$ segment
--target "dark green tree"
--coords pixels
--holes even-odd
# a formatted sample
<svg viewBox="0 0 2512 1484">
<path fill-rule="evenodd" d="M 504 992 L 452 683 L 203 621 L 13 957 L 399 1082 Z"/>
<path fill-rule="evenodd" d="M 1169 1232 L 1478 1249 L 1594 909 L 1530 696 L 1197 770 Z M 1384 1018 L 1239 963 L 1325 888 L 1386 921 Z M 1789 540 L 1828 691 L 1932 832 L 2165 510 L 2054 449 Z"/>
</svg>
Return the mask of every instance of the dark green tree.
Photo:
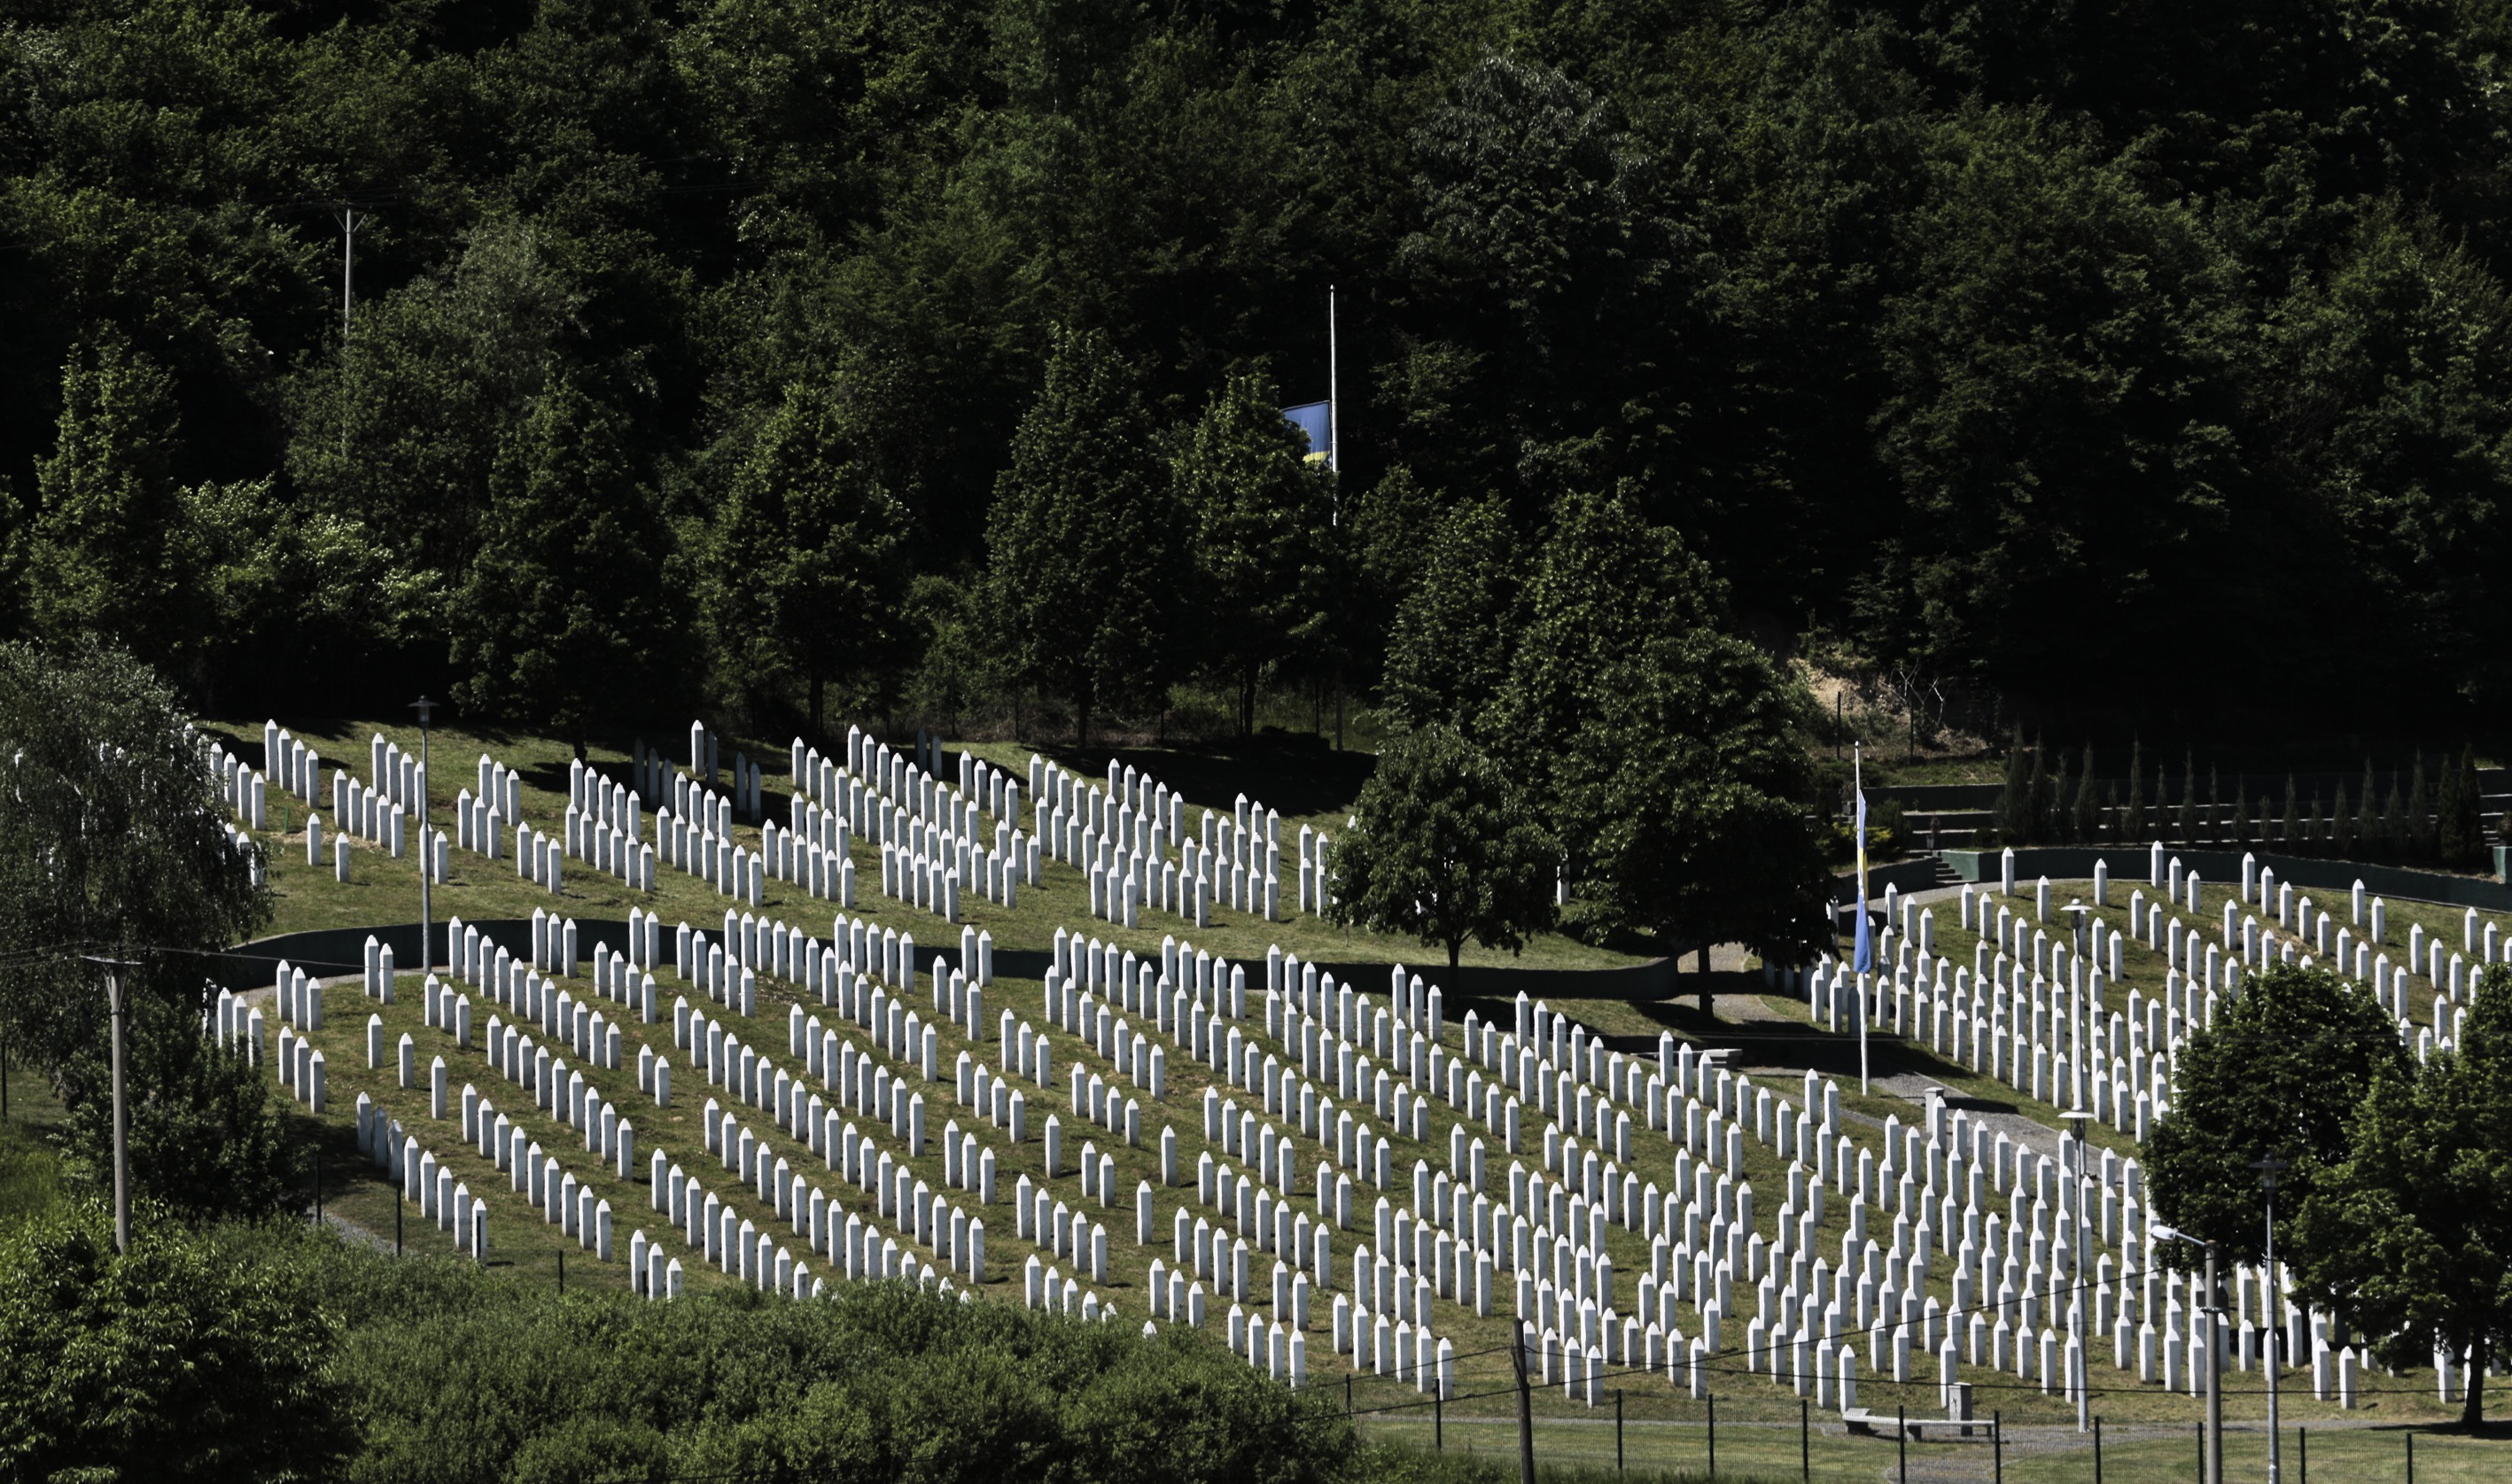
<svg viewBox="0 0 2512 1484">
<path fill-rule="evenodd" d="M 63 369 L 57 445 L 37 466 L 38 506 L 26 551 L 27 608 L 36 632 L 59 642 L 89 635 L 126 646 L 153 663 L 177 667 L 202 643 L 198 573 L 184 499 L 177 484 L 177 417 L 172 380 L 163 368 L 110 330 L 75 353 Z"/>
<path fill-rule="evenodd" d="M 261 1214 L 273 1208 L 286 1174 L 263 1079 L 208 1052 L 199 1032 L 216 990 L 205 981 L 199 956 L 251 939 L 270 915 L 270 892 L 254 881 L 253 845 L 237 846 L 206 751 L 172 690 L 124 652 L 83 642 L 53 648 L 0 644 L 0 753 L 8 775 L 0 796 L 0 1000 L 12 1060 L 43 1069 L 72 1112 L 73 1151 L 91 1172 L 107 1168 L 108 1012 L 101 972 L 85 955 L 137 960 L 127 971 L 133 1165 L 142 1192 L 157 1191 L 183 1209 Z"/>
<path fill-rule="evenodd" d="M 332 1476 L 357 1444 L 345 1383 L 332 1368 L 338 1342 L 334 1317 L 268 1268 L 231 1263 L 159 1209 L 135 1211 L 131 1251 L 117 1255 L 110 1210 L 88 1202 L 23 1227 L 0 1244 L 0 1451 L 14 1474 L 28 1478 L 306 1479 Z"/>
<path fill-rule="evenodd" d="M 1131 368 L 1101 332 L 1058 330 L 1038 398 L 1021 420 L 998 487 L 987 534 L 989 621 L 996 650 L 1013 681 L 1062 699 L 1073 707 L 1084 747 L 1094 719 L 1107 708 L 1158 705 L 1182 665 L 1180 566 L 1187 529 L 1167 480 L 1152 456 L 1152 429 Z"/>
<path fill-rule="evenodd" d="M 2010 739 L 1997 807 L 1997 842 L 2001 845 L 2022 846 L 2031 842 L 2031 771 L 2027 749 L 2023 742 L 2019 724 Z"/>
<path fill-rule="evenodd" d="M 2472 747 L 2465 745 L 2457 760 L 2445 769 L 2436 831 L 2436 851 L 2439 863 L 2447 869 L 2467 871 L 2479 865 L 2484 852 L 2481 813 L 2482 798 Z"/>
<path fill-rule="evenodd" d="M 1522 790 L 1499 764 L 1453 729 L 1435 724 L 1391 741 L 1355 803 L 1353 826 L 1333 842 L 1331 920 L 1375 931 L 1406 934 L 1446 950 L 1452 969 L 1466 941 L 1513 952 L 1551 924 L 1559 846 L 1541 826 Z"/>
<path fill-rule="evenodd" d="M 2434 835 L 2431 816 L 2432 801 L 2427 790 L 2422 754 L 2420 748 L 2415 756 L 2405 808 L 2402 854 L 2405 859 L 2418 863 L 2430 862 L 2434 854 Z"/>
<path fill-rule="evenodd" d="M 593 736 L 650 713 L 660 702 L 653 680 L 675 645 L 661 571 L 664 532 L 646 488 L 635 478 L 619 418 L 570 382 L 561 380 L 541 396 L 500 450 L 477 559 L 454 605 L 452 661 L 462 675 L 454 692 L 459 703 L 489 717 L 555 729 L 582 755 Z"/>
<path fill-rule="evenodd" d="M 2364 987 L 2326 969 L 2271 964 L 2218 1010 L 2215 1025 L 2195 1033 L 2182 1046 L 2176 1100 L 2153 1129 L 2143 1151 L 2154 1213 L 2192 1236 L 2216 1242 L 2232 1261 L 2257 1263 L 2263 1255 L 2265 1196 L 2256 1162 L 2273 1156 L 2291 1161 L 2276 1201 L 2282 1230 L 2312 1192 L 2320 1170 L 2348 1156 L 2353 1112 L 2377 1075 L 2401 1074 L 2410 1060 L 2389 1015 Z"/>
<path fill-rule="evenodd" d="M 2095 776 L 2095 759 L 2093 747 L 2089 742 L 2084 750 L 2071 810 L 2070 838 L 2075 843 L 2088 844 L 2099 842 L 2100 811 Z"/>
<path fill-rule="evenodd" d="M 1759 650 L 1719 627 L 1725 590 L 1671 532 L 1646 525 L 1619 498 L 1572 494 L 1557 503 L 1552 533 L 1520 600 L 1520 633 L 1508 681 L 1484 726 L 1485 746 L 1539 780 L 1541 806 L 1561 832 L 1583 924 L 1590 932 L 1647 932 L 1670 949 L 1724 943 L 1740 943 L 1771 959 L 1795 962 L 1820 937 L 1829 896 L 1805 738 L 1812 725 L 1812 699 Z"/>
<path fill-rule="evenodd" d="M 824 702 L 827 685 L 896 662 L 902 605 L 908 586 L 902 553 L 905 514 L 867 464 L 864 435 L 844 389 L 794 384 L 744 440 L 709 531 L 701 604 L 724 674 L 755 697 L 782 683 L 802 688 L 812 733 L 825 738 Z"/>
<path fill-rule="evenodd" d="M 589 295 L 562 260 L 569 255 L 561 237 L 514 215 L 494 214 L 465 226 L 427 271 L 360 302 L 347 340 L 289 381 L 292 429 L 284 459 L 293 482 L 320 511 L 388 536 L 398 564 L 423 577 L 441 602 L 459 592 L 484 546 L 500 458 L 514 430 L 532 415 L 535 400 L 564 376 L 568 351 L 584 343 Z"/>
<path fill-rule="evenodd" d="M 272 1217 L 288 1211 L 304 1197 L 306 1147 L 291 1139 L 267 1070 L 201 1035 L 198 1023 L 163 1014 L 135 1016 L 126 1044 L 127 1158 L 132 1189 L 171 1214 L 187 1220 Z M 69 1169 L 95 1191 L 110 1192 L 113 1173 L 109 1071 L 88 1052 L 78 1072 L 91 1093 L 72 1108 L 69 1118 Z"/>
<path fill-rule="evenodd" d="M 1516 630 L 1514 610 L 1519 589 L 1518 547 L 1503 508 L 1496 499 L 1464 501 L 1443 514 L 1429 533 L 1422 573 L 1393 620 L 1383 690 L 1389 712 L 1404 725 L 1471 725 L 1477 722 L 1505 684 Z"/>
<path fill-rule="evenodd" d="M 2143 797 L 2141 743 L 2140 739 L 2133 743 L 2132 759 L 2127 780 L 2128 793 L 2117 836 L 2124 842 L 2134 844 L 2149 840 Z"/>
<path fill-rule="evenodd" d="M 2351 1119 L 2351 1142 L 2343 1156 L 2318 1169 L 2293 1222 L 2295 1274 L 2306 1301 L 2334 1311 L 2374 1342 L 2376 1357 L 2400 1369 L 2431 1365 L 2438 1348 L 2468 1359 L 2462 1424 L 2474 1429 L 2483 1423 L 2483 1379 L 2492 1360 L 2512 1350 L 2512 987 L 2495 968 L 2481 974 L 2460 1048 L 2437 1051 L 2425 1062 L 2384 1059 Z"/>
<path fill-rule="evenodd" d="M 2199 805 L 2195 786 L 2194 756 L 2193 752 L 2184 755 L 2184 777 L 2182 795 L 2177 821 L 2178 828 L 2177 839 L 2180 843 L 2193 845 L 2199 842 L 2200 835 Z"/>
<path fill-rule="evenodd" d="M 2356 820 L 2354 824 L 2354 848 L 2377 860 L 2386 846 L 2386 832 L 2381 827 L 2381 796 L 2372 774 L 2372 759 L 2364 759 L 2364 787 L 2356 796 Z"/>
<path fill-rule="evenodd" d="M 1193 526 L 1197 579 L 1193 610 L 1201 621 L 1198 647 L 1206 672 L 1230 686 L 1236 698 L 1240 733 L 1252 735 L 1258 684 L 1269 672 L 1298 669 L 1314 659 L 1328 621 L 1332 507 L 1331 474 L 1304 458 L 1299 434 L 1280 416 L 1279 400 L 1269 376 L 1250 371 L 1231 375 L 1198 419 L 1180 434 L 1169 462 L 1177 496 Z"/>
</svg>

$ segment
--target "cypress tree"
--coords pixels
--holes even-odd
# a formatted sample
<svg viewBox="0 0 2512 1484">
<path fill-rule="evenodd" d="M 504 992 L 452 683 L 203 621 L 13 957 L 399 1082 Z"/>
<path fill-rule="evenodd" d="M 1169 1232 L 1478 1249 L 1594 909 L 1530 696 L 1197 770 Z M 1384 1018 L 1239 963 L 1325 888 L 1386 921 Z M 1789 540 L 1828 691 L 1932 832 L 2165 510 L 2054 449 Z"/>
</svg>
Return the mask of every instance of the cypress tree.
<svg viewBox="0 0 2512 1484">
<path fill-rule="evenodd" d="M 2412 787 L 2407 801 L 2406 831 L 2402 853 L 2408 859 L 2420 863 L 2430 861 L 2433 854 L 2429 801 L 2421 750 L 2415 754 L 2412 774 Z"/>
<path fill-rule="evenodd" d="M 2094 843 L 2098 838 L 2098 803 L 2095 793 L 2095 760 L 2092 746 L 2089 742 L 2084 750 L 2074 802 L 2071 836 L 2079 843 Z"/>
<path fill-rule="evenodd" d="M 1102 332 L 1056 331 L 1040 391 L 1014 431 L 1007 460 L 998 478 L 986 534 L 991 567 L 985 602 L 996 644 L 1012 682 L 1062 699 L 1074 708 L 1079 745 L 1088 748 L 1093 722 L 1113 709 L 1156 710 L 1183 657 L 1176 624 L 1184 606 L 1177 555 L 1190 548 L 1183 513 L 1148 441 L 1111 431 L 1145 427 L 1149 421 L 1135 369 Z"/>
<path fill-rule="evenodd" d="M 2341 784 L 2336 791 L 2331 813 L 2328 841 L 2331 855 L 2340 859 L 2352 858 L 2355 854 L 2361 822 L 2349 809 L 2347 792 Z"/>
<path fill-rule="evenodd" d="M 2378 850 L 2383 845 L 2381 820 L 2376 801 L 2376 781 L 2371 761 L 2368 755 L 2361 789 L 2358 798 L 2359 814 L 2349 858 L 2353 857 L 2353 851 Z"/>
<path fill-rule="evenodd" d="M 2132 761 L 2127 779 L 2128 795 L 2124 807 L 2125 813 L 2114 821 L 2115 839 L 2132 842 L 2146 837 L 2142 790 L 2141 739 L 2133 741 Z"/>
<path fill-rule="evenodd" d="M 2046 750 L 2037 736 L 2031 750 L 2032 758 L 2029 784 L 2029 810 L 2027 824 L 2030 840 L 2035 843 L 2046 842 L 2051 837 L 2049 804 L 2051 782 L 2046 769 Z"/>
<path fill-rule="evenodd" d="M 2206 832 L 2209 842 L 2221 844 L 2227 837 L 2227 822 L 2221 802 L 2219 773 L 2217 765 L 2211 762 L 2210 783 L 2205 814 Z"/>
<path fill-rule="evenodd" d="M 2481 801 L 2472 748 L 2465 745 L 2456 764 L 2445 770 L 2437 830 L 2437 854 L 2442 865 L 2453 870 L 2467 870 L 2477 865 L 2482 852 Z"/>
<path fill-rule="evenodd" d="M 2029 817 L 2029 777 L 2019 724 L 2012 735 L 2001 792 L 1996 809 L 1995 830 L 1998 842 L 2004 845 L 2026 844 L 2025 835 Z"/>
<path fill-rule="evenodd" d="M 2406 858 L 2411 852 L 2413 825 L 2408 815 L 2402 794 L 2394 776 L 2378 825 L 2376 840 L 2376 859 L 2395 862 Z"/>
<path fill-rule="evenodd" d="M 2302 845 L 2300 836 L 2301 820 L 2299 815 L 2296 783 L 2294 775 L 2290 771 L 2285 789 L 2285 808 L 2279 842 L 2286 851 L 2298 851 Z"/>
<path fill-rule="evenodd" d="M 2303 842 L 2306 853 L 2318 854 L 2322 852 L 2329 828 L 2319 792 L 2315 789 L 2308 829 Z M 2342 789 L 2339 801 L 2342 812 Z"/>
<path fill-rule="evenodd" d="M 2181 843 L 2194 844 L 2197 839 L 2198 827 L 2194 772 L 2194 752 L 2184 755 L 2184 785 L 2178 824 L 2178 839 Z"/>
</svg>

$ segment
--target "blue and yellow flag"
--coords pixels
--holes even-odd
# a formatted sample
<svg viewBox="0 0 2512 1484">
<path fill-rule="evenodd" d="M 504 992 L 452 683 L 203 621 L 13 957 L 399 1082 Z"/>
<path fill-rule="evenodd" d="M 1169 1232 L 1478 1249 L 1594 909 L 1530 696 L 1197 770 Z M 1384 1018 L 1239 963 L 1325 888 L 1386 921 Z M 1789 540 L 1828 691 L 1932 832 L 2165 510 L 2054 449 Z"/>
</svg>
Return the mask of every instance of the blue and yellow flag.
<svg viewBox="0 0 2512 1484">
<path fill-rule="evenodd" d="M 1282 415 L 1285 420 L 1302 431 L 1308 440 L 1309 450 L 1306 456 L 1311 462 L 1322 462 L 1328 459 L 1332 450 L 1332 401 L 1321 401 L 1283 409 Z"/>
<path fill-rule="evenodd" d="M 1871 972 L 1873 968 L 1872 941 L 1868 917 L 1866 842 L 1866 805 L 1862 787 L 1856 793 L 1856 839 L 1857 913 L 1855 926 L 1854 971 L 1862 975 Z"/>
</svg>

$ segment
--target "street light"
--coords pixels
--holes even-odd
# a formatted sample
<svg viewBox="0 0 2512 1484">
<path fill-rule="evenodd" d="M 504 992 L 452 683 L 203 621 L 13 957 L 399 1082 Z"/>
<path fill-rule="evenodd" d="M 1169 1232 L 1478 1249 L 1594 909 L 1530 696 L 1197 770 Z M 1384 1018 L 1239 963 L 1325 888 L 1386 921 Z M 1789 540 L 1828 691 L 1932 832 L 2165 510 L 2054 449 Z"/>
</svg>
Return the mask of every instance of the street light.
<svg viewBox="0 0 2512 1484">
<path fill-rule="evenodd" d="M 432 971 L 432 914 L 431 881 L 434 848 L 430 836 L 428 796 L 428 746 L 430 718 L 436 704 L 423 695 L 409 707 L 417 713 L 422 735 L 421 759 L 417 774 L 419 866 L 421 881 L 422 924 L 419 973 L 424 976 Z"/>
<path fill-rule="evenodd" d="M 2290 1167 L 2290 1162 L 2271 1154 L 2250 1165 L 2259 1173 L 2265 1195 L 2265 1242 L 2263 1258 L 2271 1322 L 2267 1329 L 2264 1356 L 2268 1418 L 2268 1484 L 2281 1484 L 2281 1454 L 2278 1429 L 2279 1410 L 2277 1350 L 2284 1328 L 2283 1302 L 2275 1269 L 2273 1206 L 2274 1194 L 2280 1173 Z"/>
<path fill-rule="evenodd" d="M 2086 1201 L 2088 1145 L 2085 1138 L 2093 1114 L 2081 1109 L 2060 1114 L 2072 1130 L 2075 1148 L 2074 1230 L 2072 1244 L 2074 1292 L 2069 1310 L 2069 1328 L 2075 1355 L 2069 1382 L 2075 1393 L 2080 1433 L 2090 1429 L 2089 1339 L 2085 1329 L 2085 1251 L 2087 1243 Z"/>
<path fill-rule="evenodd" d="M 2221 1387 L 2221 1309 L 2218 1286 L 2217 1244 L 2178 1230 L 2168 1225 L 2156 1224 L 2148 1228 L 2151 1240 L 2186 1240 L 2201 1246 L 2205 1254 L 2205 1284 L 2207 1292 L 2208 1411 L 2206 1466 L 2207 1484 L 2223 1484 Z M 2274 1469 L 2272 1452 L 2271 1478 Z"/>
<path fill-rule="evenodd" d="M 2078 1111 L 2086 1109 L 2084 1085 L 2086 1074 L 2086 1027 L 2089 1011 L 2089 990 L 2082 967 L 2089 909 L 2078 899 L 2071 899 L 2064 910 L 2073 919 L 2070 954 L 2070 980 L 2068 997 L 2068 1077 L 2071 1104 Z"/>
</svg>

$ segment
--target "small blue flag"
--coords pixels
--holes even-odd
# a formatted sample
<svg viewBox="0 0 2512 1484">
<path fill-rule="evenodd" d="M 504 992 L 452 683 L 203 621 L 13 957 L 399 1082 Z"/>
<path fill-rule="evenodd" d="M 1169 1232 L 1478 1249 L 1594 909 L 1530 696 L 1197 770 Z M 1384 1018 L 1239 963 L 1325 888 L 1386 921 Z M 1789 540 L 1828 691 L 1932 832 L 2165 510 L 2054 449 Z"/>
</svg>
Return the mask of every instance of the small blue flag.
<svg viewBox="0 0 2512 1484">
<path fill-rule="evenodd" d="M 1307 458 L 1313 461 L 1321 461 L 1328 458 L 1332 450 L 1332 403 L 1328 400 L 1282 409 L 1282 415 L 1285 420 L 1301 430 L 1306 437 L 1309 447 Z"/>
<path fill-rule="evenodd" d="M 1856 836 L 1857 912 L 1855 926 L 1854 971 L 1863 975 L 1873 971 L 1873 952 L 1868 915 L 1866 844 L 1866 801 L 1861 788 L 1856 795 Z"/>
</svg>

